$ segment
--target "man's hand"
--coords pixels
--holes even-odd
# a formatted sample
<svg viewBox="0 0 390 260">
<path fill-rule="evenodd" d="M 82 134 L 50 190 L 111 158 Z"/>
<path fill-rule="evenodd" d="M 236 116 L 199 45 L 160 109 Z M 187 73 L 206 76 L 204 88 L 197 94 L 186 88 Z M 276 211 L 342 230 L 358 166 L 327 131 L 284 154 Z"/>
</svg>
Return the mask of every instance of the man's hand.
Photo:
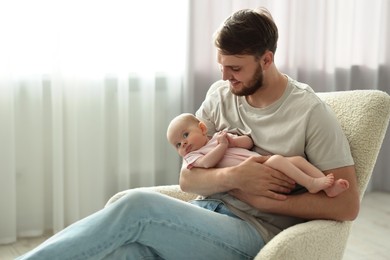
<svg viewBox="0 0 390 260">
<path fill-rule="evenodd" d="M 189 170 L 184 163 L 180 175 L 180 186 L 183 191 L 206 196 L 217 193 L 235 191 L 231 194 L 238 194 L 244 191 L 247 195 L 262 196 L 276 200 L 283 200 L 287 197 L 282 193 L 289 193 L 295 186 L 295 182 L 284 174 L 263 164 L 268 158 L 267 156 L 255 156 L 247 159 L 243 162 L 236 166 L 221 168 L 212 168 L 208 169 L 195 167 Z"/>
<path fill-rule="evenodd" d="M 261 196 L 257 195 L 249 194 L 243 191 L 239 190 L 236 189 L 229 192 L 229 194 L 246 203 L 264 212 L 269 212 L 275 205 L 279 201 L 283 201 L 287 199 L 287 196 L 282 194 L 277 193 L 270 191 L 269 196 Z"/>
<path fill-rule="evenodd" d="M 284 200 L 288 197 L 282 193 L 288 193 L 295 187 L 295 183 L 293 180 L 282 173 L 262 164 L 269 158 L 266 156 L 255 156 L 257 157 L 252 157 L 235 167 L 231 173 L 233 182 L 235 182 L 231 185 L 237 188 L 230 190 L 230 194 L 245 202 L 249 202 L 252 198 L 260 196 L 278 200 Z M 252 205 L 253 203 L 247 203 Z"/>
</svg>

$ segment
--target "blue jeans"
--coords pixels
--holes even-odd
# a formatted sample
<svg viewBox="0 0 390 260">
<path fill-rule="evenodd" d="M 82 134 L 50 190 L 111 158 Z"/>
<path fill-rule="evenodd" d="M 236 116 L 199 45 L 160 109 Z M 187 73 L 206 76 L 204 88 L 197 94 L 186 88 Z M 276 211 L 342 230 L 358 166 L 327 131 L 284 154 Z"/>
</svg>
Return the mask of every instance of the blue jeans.
<svg viewBox="0 0 390 260">
<path fill-rule="evenodd" d="M 137 190 L 133 190 L 116 202 L 105 208 L 73 224 L 55 235 L 33 250 L 17 259 L 37 259 L 41 260 L 68 259 L 137 259 L 170 259 L 174 260 L 187 259 L 252 259 L 259 251 L 264 244 L 263 240 L 256 230 L 248 223 L 234 216 L 220 201 L 207 201 L 200 206 L 180 201 L 158 193 Z M 221 213 L 212 212 L 214 210 Z"/>
</svg>

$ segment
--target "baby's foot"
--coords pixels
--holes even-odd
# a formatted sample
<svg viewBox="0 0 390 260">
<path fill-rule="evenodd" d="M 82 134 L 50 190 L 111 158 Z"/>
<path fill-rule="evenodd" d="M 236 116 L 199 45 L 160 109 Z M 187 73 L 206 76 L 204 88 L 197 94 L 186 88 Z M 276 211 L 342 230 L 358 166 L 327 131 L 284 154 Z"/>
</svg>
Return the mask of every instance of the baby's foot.
<svg viewBox="0 0 390 260">
<path fill-rule="evenodd" d="M 310 186 L 311 187 L 307 187 L 310 193 L 316 193 L 320 191 L 328 188 L 331 187 L 334 182 L 334 175 L 331 173 L 323 177 L 317 178 L 313 178 L 312 182 Z"/>
<path fill-rule="evenodd" d="M 343 179 L 339 179 L 335 181 L 334 181 L 333 185 L 326 189 L 325 190 L 326 194 L 330 197 L 334 197 L 341 193 L 349 188 L 349 183 L 347 180 Z"/>
</svg>

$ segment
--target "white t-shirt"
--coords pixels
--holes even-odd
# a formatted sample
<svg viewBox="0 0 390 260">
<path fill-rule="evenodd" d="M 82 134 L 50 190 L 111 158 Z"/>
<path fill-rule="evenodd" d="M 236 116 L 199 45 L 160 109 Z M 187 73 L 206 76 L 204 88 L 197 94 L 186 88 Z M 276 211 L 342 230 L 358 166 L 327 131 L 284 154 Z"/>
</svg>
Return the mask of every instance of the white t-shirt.
<svg viewBox="0 0 390 260">
<path fill-rule="evenodd" d="M 350 151 L 349 144 L 334 113 L 314 92 L 308 85 L 296 81 L 288 77 L 288 85 L 285 92 L 281 98 L 273 104 L 265 108 L 255 108 L 249 105 L 244 97 L 236 96 L 230 92 L 229 81 L 219 81 L 211 86 L 205 100 L 195 115 L 206 124 L 208 129 L 208 135 L 211 136 L 216 132 L 223 130 L 233 133 L 250 136 L 254 143 L 254 150 L 262 155 L 277 154 L 285 156 L 302 156 L 323 171 L 354 164 Z"/>
<path fill-rule="evenodd" d="M 248 104 L 245 97 L 237 96 L 231 93 L 228 81 L 218 81 L 211 86 L 203 103 L 196 113 L 197 117 L 207 125 L 209 137 L 218 131 L 225 130 L 235 134 L 249 135 L 254 143 L 254 150 L 262 155 L 275 154 L 286 156 L 302 156 L 322 171 L 347 166 L 354 165 L 348 141 L 334 113 L 314 92 L 309 86 L 287 77 L 288 81 L 287 87 L 281 98 L 271 105 L 265 108 L 254 108 Z M 282 230 L 290 226 L 304 221 L 305 220 L 293 217 L 264 213 L 244 203 L 225 193 L 218 193 L 204 199 L 217 199 L 222 201 L 238 216 L 252 223 L 266 242 Z"/>
</svg>

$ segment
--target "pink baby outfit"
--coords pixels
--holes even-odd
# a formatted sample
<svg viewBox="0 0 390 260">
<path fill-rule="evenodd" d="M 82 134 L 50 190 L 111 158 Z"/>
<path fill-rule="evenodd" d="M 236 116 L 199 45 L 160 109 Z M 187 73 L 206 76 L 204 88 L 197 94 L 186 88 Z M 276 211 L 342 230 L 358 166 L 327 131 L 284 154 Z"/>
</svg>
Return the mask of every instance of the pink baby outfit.
<svg viewBox="0 0 390 260">
<path fill-rule="evenodd" d="M 220 168 L 237 165 L 243 161 L 251 156 L 259 156 L 259 154 L 253 151 L 247 149 L 241 148 L 228 148 L 225 153 L 223 157 L 215 167 Z M 195 151 L 189 153 L 184 156 L 184 159 L 187 164 L 187 169 L 191 169 L 195 161 L 206 154 L 212 150 L 218 145 L 217 138 L 217 132 L 205 146 Z"/>
</svg>

